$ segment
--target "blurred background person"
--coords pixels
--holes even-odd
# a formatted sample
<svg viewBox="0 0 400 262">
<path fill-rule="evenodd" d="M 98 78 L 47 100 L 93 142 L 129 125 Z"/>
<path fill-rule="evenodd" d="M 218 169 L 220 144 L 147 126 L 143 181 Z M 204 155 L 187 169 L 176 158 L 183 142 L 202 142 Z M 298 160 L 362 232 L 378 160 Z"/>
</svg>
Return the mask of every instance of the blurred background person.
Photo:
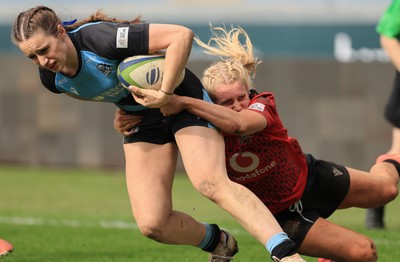
<svg viewBox="0 0 400 262">
<path fill-rule="evenodd" d="M 380 35 L 380 42 L 382 47 L 389 57 L 396 70 L 394 83 L 392 92 L 387 102 L 385 110 L 385 117 L 393 127 L 392 130 L 392 141 L 390 149 L 386 154 L 400 154 L 400 41 L 399 43 L 400 35 L 400 0 L 393 0 L 382 16 L 377 26 L 377 31 Z M 384 220 L 384 206 L 379 207 L 367 210 L 366 221 L 366 227 L 373 229 L 382 229 L 385 227 Z"/>
</svg>

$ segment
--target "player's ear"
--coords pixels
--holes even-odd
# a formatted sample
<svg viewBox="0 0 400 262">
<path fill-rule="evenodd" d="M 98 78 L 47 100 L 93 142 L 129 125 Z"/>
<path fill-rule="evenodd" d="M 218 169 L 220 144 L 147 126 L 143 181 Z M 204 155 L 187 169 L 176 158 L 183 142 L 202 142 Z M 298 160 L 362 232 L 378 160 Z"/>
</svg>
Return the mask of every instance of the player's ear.
<svg viewBox="0 0 400 262">
<path fill-rule="evenodd" d="M 65 29 L 64 26 L 63 27 L 60 23 L 57 27 L 58 35 L 63 39 L 65 38 L 66 34 L 67 34 Z"/>
</svg>

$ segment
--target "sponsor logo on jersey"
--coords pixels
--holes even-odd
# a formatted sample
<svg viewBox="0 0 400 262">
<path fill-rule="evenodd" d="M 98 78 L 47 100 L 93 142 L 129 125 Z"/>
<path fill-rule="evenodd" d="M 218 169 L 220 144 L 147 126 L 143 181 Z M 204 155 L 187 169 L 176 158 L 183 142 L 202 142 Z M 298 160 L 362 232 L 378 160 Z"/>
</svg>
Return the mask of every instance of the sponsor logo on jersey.
<svg viewBox="0 0 400 262">
<path fill-rule="evenodd" d="M 265 105 L 261 103 L 253 103 L 255 104 L 251 104 L 248 108 L 249 109 L 255 110 L 263 112 L 265 108 Z"/>
<path fill-rule="evenodd" d="M 117 29 L 116 46 L 118 48 L 128 48 L 128 35 L 129 27 L 120 27 Z"/>
<path fill-rule="evenodd" d="M 244 152 L 240 154 L 239 153 L 235 153 L 230 159 L 229 161 L 230 165 L 234 170 L 238 172 L 243 173 L 249 172 L 256 169 L 259 165 L 260 161 L 258 156 L 250 152 Z M 237 158 L 249 160 L 244 163 L 240 164 Z"/>
<path fill-rule="evenodd" d="M 240 153 L 235 153 L 229 160 L 230 167 L 237 172 L 244 174 L 242 175 L 230 177 L 237 182 L 242 182 L 253 179 L 259 177 L 268 172 L 278 164 L 273 160 L 265 166 L 259 167 L 260 163 L 260 159 L 256 154 L 249 152 L 244 152 Z"/>
<path fill-rule="evenodd" d="M 99 71 L 103 73 L 103 74 L 107 76 L 111 74 L 112 70 L 112 66 L 108 65 L 104 63 L 101 63 L 96 66 Z"/>
<path fill-rule="evenodd" d="M 59 79 L 57 81 L 58 85 L 62 85 L 66 83 L 67 83 L 68 80 L 64 78 Z"/>
</svg>

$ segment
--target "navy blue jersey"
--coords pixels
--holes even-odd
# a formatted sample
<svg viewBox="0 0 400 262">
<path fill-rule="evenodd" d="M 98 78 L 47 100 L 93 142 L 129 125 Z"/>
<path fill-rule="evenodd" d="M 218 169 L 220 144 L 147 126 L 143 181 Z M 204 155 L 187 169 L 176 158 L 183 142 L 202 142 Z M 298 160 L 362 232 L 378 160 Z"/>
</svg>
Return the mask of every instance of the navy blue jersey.
<svg viewBox="0 0 400 262">
<path fill-rule="evenodd" d="M 108 22 L 96 22 L 92 23 L 88 23 L 68 33 L 78 53 L 79 59 L 79 67 L 75 76 L 67 77 L 60 73 L 55 73 L 43 68 L 39 68 L 41 81 L 46 88 L 55 93 L 69 93 L 76 97 L 86 100 L 107 102 L 111 102 L 127 111 L 137 111 L 145 108 L 134 100 L 130 92 L 121 85 L 117 77 L 117 66 L 124 58 L 135 55 L 144 55 L 148 54 L 149 29 L 149 24 L 145 23 L 137 24 L 124 24 Z"/>
<path fill-rule="evenodd" d="M 165 118 L 158 108 L 150 109 L 138 104 L 133 98 L 130 92 L 121 85 L 117 77 L 117 66 L 125 58 L 136 55 L 145 55 L 149 53 L 149 24 L 145 23 L 137 24 L 123 24 L 107 22 L 96 22 L 86 24 L 68 33 L 78 53 L 79 59 L 79 67 L 75 76 L 69 77 L 41 68 L 39 69 L 41 81 L 46 88 L 55 93 L 66 93 L 78 98 L 91 101 L 111 102 L 130 113 L 143 115 L 142 121 L 137 126 L 133 135 L 125 138 L 125 143 L 144 142 L 159 144 L 174 142 L 174 134 L 179 130 L 188 126 L 198 126 L 211 127 L 209 123 L 185 111 L 173 116 Z M 181 84 L 175 89 L 174 93 L 199 99 L 211 101 L 200 81 L 190 70 L 186 69 L 185 77 Z"/>
</svg>

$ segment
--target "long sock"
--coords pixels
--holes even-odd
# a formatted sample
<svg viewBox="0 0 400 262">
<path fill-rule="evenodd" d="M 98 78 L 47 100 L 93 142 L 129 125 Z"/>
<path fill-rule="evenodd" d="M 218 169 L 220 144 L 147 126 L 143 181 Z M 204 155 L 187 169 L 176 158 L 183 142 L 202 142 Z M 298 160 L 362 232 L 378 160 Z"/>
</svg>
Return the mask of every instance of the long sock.
<svg viewBox="0 0 400 262">
<path fill-rule="evenodd" d="M 217 224 L 213 224 L 203 223 L 206 227 L 206 236 L 198 246 L 198 247 L 207 252 L 211 252 L 215 250 L 219 243 L 221 238 L 221 231 Z"/>
<path fill-rule="evenodd" d="M 283 232 L 280 232 L 271 237 L 268 241 L 266 245 L 267 250 L 268 250 L 271 255 L 281 259 L 287 256 L 290 256 L 296 253 L 297 253 L 297 249 L 296 245 L 292 240 L 288 238 L 287 234 Z"/>
</svg>

